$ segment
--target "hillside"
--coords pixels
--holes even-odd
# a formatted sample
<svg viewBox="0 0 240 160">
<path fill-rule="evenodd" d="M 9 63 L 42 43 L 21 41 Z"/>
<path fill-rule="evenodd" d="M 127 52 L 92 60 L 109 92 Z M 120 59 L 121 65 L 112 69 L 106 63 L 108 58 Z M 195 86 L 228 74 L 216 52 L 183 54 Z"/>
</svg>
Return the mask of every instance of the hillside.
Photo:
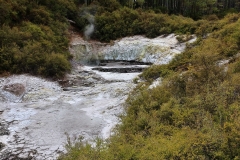
<svg viewBox="0 0 240 160">
<path fill-rule="evenodd" d="M 155 65 L 145 70 L 140 77 L 140 81 L 136 80 L 138 84 L 134 91 L 130 93 L 126 105 L 126 114 L 121 116 L 121 122 L 114 131 L 114 135 L 107 141 L 99 140 L 96 141 L 96 147 L 91 147 L 91 145 L 81 141 L 75 144 L 68 144 L 69 152 L 60 158 L 64 160 L 69 159 L 155 159 L 239 159 L 240 155 L 239 147 L 240 129 L 239 122 L 240 108 L 239 104 L 240 96 L 239 84 L 240 62 L 239 54 L 240 34 L 239 30 L 240 20 L 240 14 L 229 14 L 222 19 L 206 20 L 198 20 L 195 32 L 198 36 L 198 40 L 193 44 L 189 45 L 184 53 L 177 55 L 168 65 Z M 151 83 L 160 78 L 162 83 L 156 87 L 150 87 Z M 178 36 L 180 41 L 184 40 L 188 36 Z"/>
<path fill-rule="evenodd" d="M 8 1 L 0 0 L 0 72 L 1 76 L 18 73 L 27 73 L 54 78 L 62 78 L 71 68 L 70 61 L 72 57 L 69 52 L 69 37 L 68 29 L 71 21 L 81 32 L 85 32 L 85 40 L 93 39 L 108 43 L 127 36 L 142 35 L 152 38 L 173 33 L 178 34 L 178 42 L 186 42 L 194 33 L 198 38 L 195 43 L 187 45 L 185 52 L 176 56 L 169 64 L 159 65 L 154 65 L 147 69 L 134 81 L 138 86 L 130 93 L 125 105 L 126 114 L 121 115 L 121 123 L 115 128 L 114 133 L 107 141 L 97 139 L 94 147 L 80 140 L 77 144 L 67 144 L 68 153 L 62 155 L 59 159 L 63 160 L 82 159 L 110 159 L 147 159 L 151 160 L 158 159 L 240 159 L 240 84 L 240 26 L 239 1 L 233 0 L 180 1 L 175 0 L 147 1 L 138 1 L 134 3 L 130 1 L 101 0 L 97 1 L 55 0 L 32 1 L 24 0 L 16 0 Z M 160 80 L 160 85 L 152 87 L 155 80 Z"/>
<path fill-rule="evenodd" d="M 42 75 L 46 77 L 61 77 L 71 68 L 68 60 L 71 58 L 68 49 L 68 39 L 67 34 L 68 25 L 67 18 L 71 19 L 77 16 L 77 7 L 73 0 L 63 1 L 60 0 L 56 1 L 39 1 L 17 0 L 6 1 L 2 0 L 0 2 L 0 44 L 0 74 L 6 75 L 10 73 L 29 73 L 35 75 Z"/>
<path fill-rule="evenodd" d="M 137 35 L 145 35 L 152 38 L 164 34 L 176 33 L 177 34 L 198 34 L 203 35 L 217 28 L 211 27 L 211 23 L 206 22 L 206 20 L 214 20 L 222 17 L 228 13 L 239 12 L 239 3 L 233 0 L 229 1 L 222 0 L 220 1 L 213 0 L 201 1 L 169 1 L 163 0 L 158 3 L 151 1 L 137 1 L 133 3 L 129 1 L 102 0 L 96 1 L 89 0 L 85 1 L 69 0 L 65 1 L 61 0 L 54 1 L 50 0 L 39 1 L 17 0 L 8 1 L 0 0 L 0 7 L 1 11 L 0 20 L 0 75 L 8 75 L 14 73 L 29 73 L 33 75 L 40 75 L 45 77 L 58 78 L 62 78 L 71 68 L 69 61 L 72 57 L 69 53 L 68 49 L 69 41 L 69 34 L 67 30 L 70 22 L 82 32 L 85 32 L 86 38 L 92 38 L 98 40 L 107 42 L 128 36 Z M 198 20 L 199 21 L 195 21 L 190 18 Z M 198 19 L 205 18 L 205 20 Z M 190 12 L 185 12 L 187 10 Z"/>
</svg>

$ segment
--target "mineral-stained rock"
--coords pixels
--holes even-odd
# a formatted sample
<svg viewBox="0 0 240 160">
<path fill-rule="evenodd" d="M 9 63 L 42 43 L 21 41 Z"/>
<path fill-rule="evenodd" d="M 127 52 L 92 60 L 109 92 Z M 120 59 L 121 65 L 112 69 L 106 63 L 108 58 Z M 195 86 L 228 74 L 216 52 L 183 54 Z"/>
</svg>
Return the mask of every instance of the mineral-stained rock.
<svg viewBox="0 0 240 160">
<path fill-rule="evenodd" d="M 17 96 L 18 96 L 22 95 L 25 91 L 25 86 L 23 84 L 19 83 L 14 83 L 12 84 L 8 84 L 4 86 L 3 85 L 3 90 L 7 91 Z"/>
<path fill-rule="evenodd" d="M 0 136 L 5 135 L 9 135 L 9 130 L 7 129 L 7 125 L 6 125 L 2 123 L 0 123 Z"/>
</svg>

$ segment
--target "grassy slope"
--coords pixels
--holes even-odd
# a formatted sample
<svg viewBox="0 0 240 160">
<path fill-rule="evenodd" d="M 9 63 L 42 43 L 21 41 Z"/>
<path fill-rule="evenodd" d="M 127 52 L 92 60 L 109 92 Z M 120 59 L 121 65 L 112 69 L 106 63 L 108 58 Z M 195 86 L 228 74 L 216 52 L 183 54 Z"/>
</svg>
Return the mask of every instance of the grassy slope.
<svg viewBox="0 0 240 160">
<path fill-rule="evenodd" d="M 94 148 L 81 142 L 75 145 L 69 145 L 70 151 L 59 159 L 74 159 L 147 159 L 151 160 L 156 159 L 240 159 L 240 126 L 239 122 L 240 118 L 240 88 L 239 84 L 240 78 L 240 59 L 238 55 L 240 47 L 240 33 L 239 29 L 240 21 L 240 14 L 229 14 L 224 19 L 211 21 L 201 20 L 200 25 L 196 28 L 196 32 L 200 37 L 198 41 L 193 45 L 189 45 L 187 51 L 182 54 L 177 56 L 169 65 L 163 66 L 154 66 L 143 72 L 142 77 L 146 82 L 138 84 L 138 86 L 128 99 L 126 105 L 127 116 L 122 116 L 122 123 L 115 129 L 115 135 L 110 138 L 108 142 L 98 141 L 98 145 Z M 162 85 L 153 89 L 148 89 L 149 82 L 159 77 L 163 77 Z M 221 60 L 230 60 L 226 65 L 220 65 Z M 206 37 L 208 29 L 212 33 Z"/>
</svg>

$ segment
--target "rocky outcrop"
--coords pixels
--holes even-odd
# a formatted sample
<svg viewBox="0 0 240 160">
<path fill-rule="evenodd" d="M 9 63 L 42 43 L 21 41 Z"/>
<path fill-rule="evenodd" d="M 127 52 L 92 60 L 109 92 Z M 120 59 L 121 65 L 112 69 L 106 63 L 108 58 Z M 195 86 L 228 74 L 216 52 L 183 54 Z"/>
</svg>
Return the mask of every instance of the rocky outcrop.
<svg viewBox="0 0 240 160">
<path fill-rule="evenodd" d="M 9 82 L 5 81 L 5 83 L 0 83 L 0 101 L 4 101 L 19 102 L 21 101 L 24 95 L 26 90 L 25 89 L 25 84 L 23 83 L 18 82 L 18 83 L 13 82 Z"/>
<path fill-rule="evenodd" d="M 17 96 L 23 95 L 25 91 L 25 86 L 23 84 L 19 83 L 14 83 L 12 84 L 8 84 L 3 86 L 3 90 L 11 93 Z"/>
<path fill-rule="evenodd" d="M 171 34 L 167 36 L 160 36 L 153 39 L 150 39 L 143 36 L 136 36 L 128 37 L 118 40 L 113 41 L 111 44 L 102 43 L 93 41 L 85 41 L 78 36 L 78 41 L 73 40 L 73 42 L 70 48 L 75 58 L 81 60 L 85 64 L 99 64 L 103 60 L 126 61 L 135 61 L 148 63 L 161 64 L 165 64 L 169 62 L 176 54 L 183 52 L 186 46 L 186 43 L 191 43 L 195 41 L 197 37 L 192 36 L 187 40 L 183 42 L 178 41 L 179 38 L 177 39 L 178 36 L 174 34 Z M 76 43 L 80 41 L 82 43 Z"/>
</svg>

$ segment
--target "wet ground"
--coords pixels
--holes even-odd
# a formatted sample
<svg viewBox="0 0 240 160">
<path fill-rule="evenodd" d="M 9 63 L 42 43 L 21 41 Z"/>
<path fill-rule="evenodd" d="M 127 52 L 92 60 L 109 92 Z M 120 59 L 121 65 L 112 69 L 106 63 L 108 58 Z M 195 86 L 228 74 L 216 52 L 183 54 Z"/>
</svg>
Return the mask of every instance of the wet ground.
<svg viewBox="0 0 240 160">
<path fill-rule="evenodd" d="M 131 80 L 140 73 L 120 73 L 92 71 L 93 67 L 77 66 L 67 78 L 64 87 L 55 82 L 51 82 L 43 79 L 26 75 L 17 75 L 6 78 L 0 78 L 0 84 L 1 90 L 0 90 L 2 101 L 0 105 L 1 130 L 0 141 L 6 146 L 1 150 L 0 159 L 12 159 L 16 158 L 35 159 L 56 159 L 59 154 L 65 151 L 64 145 L 66 144 L 68 134 L 72 140 L 82 135 L 86 140 L 91 140 L 97 137 L 106 138 L 110 136 L 112 127 L 118 123 L 118 117 L 123 111 L 123 104 L 129 92 L 134 86 Z M 4 90 L 4 86 L 8 86 L 21 83 L 24 88 L 21 96 Z"/>
</svg>

